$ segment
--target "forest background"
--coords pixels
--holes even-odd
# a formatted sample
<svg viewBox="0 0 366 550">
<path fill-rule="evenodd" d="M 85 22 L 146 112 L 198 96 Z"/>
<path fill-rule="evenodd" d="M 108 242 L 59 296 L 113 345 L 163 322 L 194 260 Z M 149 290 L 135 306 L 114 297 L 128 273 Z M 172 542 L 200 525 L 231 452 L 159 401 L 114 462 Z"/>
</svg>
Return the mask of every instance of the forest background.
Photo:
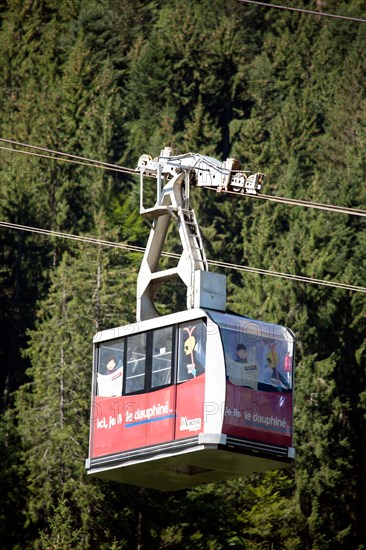
<svg viewBox="0 0 366 550">
<path fill-rule="evenodd" d="M 290 327 L 297 336 L 295 435 L 296 459 L 294 468 L 169 494 L 86 478 L 83 461 L 87 457 L 92 344 L 95 331 L 135 320 L 135 285 L 141 254 L 2 227 L 0 231 L 0 457 L 0 548 L 201 549 L 362 549 L 366 547 L 366 428 L 365 293 L 227 269 L 229 308 L 240 313 Z M 278 10 L 227 0 L 166 0 L 146 2 L 138 0 L 4 0 L 0 6 L 0 137 L 133 168 L 141 154 L 157 155 L 164 146 L 174 143 L 181 153 L 192 151 L 222 159 L 238 157 L 247 169 L 266 173 L 266 194 L 365 209 L 366 143 L 366 24 Z M 366 269 L 364 218 L 196 190 L 193 198 L 209 259 L 362 286 Z M 0 142 L 0 221 L 145 246 L 148 232 L 138 213 L 138 179 L 134 176 L 7 151 L 8 143 Z M 366 17 L 366 0 L 295 1 L 290 6 L 360 18 Z M 169 304 L 168 295 L 161 295 L 161 304 Z"/>
</svg>

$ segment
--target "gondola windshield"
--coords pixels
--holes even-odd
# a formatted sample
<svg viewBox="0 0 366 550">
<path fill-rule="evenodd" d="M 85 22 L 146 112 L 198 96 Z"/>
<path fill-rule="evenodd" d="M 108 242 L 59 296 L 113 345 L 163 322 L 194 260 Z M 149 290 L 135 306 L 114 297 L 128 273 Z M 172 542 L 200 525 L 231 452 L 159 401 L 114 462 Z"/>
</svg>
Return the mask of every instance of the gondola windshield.
<svg viewBox="0 0 366 550">
<path fill-rule="evenodd" d="M 220 328 L 224 348 L 227 378 L 232 384 L 240 386 L 247 386 L 257 390 L 273 392 L 279 391 L 288 393 L 292 388 L 292 362 L 294 341 L 290 332 L 284 327 L 259 321 L 221 314 L 213 311 L 211 315 Z"/>
<path fill-rule="evenodd" d="M 220 313 L 212 311 L 211 316 L 219 326 L 224 350 L 226 374 L 226 402 L 223 431 L 232 436 L 266 442 L 268 444 L 291 446 L 293 425 L 292 372 L 294 339 L 292 333 L 282 326 Z"/>
</svg>

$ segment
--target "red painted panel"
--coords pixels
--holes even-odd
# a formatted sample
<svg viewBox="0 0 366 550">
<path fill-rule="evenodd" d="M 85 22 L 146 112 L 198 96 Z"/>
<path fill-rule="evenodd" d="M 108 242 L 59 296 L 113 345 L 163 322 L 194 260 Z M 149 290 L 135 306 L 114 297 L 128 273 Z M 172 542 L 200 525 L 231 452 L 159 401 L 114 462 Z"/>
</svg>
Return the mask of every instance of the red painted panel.
<svg viewBox="0 0 366 550">
<path fill-rule="evenodd" d="M 92 439 L 91 452 L 91 457 L 95 457 L 118 453 L 124 451 L 168 441 L 173 440 L 174 418 L 174 386 L 146 394 L 109 398 L 103 397 L 96 397 L 93 406 L 93 418 L 91 422 Z"/>
<path fill-rule="evenodd" d="M 177 393 L 176 398 L 176 418 L 175 439 L 181 439 L 193 436 L 203 432 L 203 412 L 205 381 L 205 373 L 201 375 L 177 385 L 176 388 Z"/>
<path fill-rule="evenodd" d="M 223 433 L 236 437 L 246 438 L 259 441 L 263 443 L 288 446 L 292 446 L 292 393 L 259 391 L 244 387 L 238 387 L 227 381 L 227 393 L 223 429 Z"/>
</svg>

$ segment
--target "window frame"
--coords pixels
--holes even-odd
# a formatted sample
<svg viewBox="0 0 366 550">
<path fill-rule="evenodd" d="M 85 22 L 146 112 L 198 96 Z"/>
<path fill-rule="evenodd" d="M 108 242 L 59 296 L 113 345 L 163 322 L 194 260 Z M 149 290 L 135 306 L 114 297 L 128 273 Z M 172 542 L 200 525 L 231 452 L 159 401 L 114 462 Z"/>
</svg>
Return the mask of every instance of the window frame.
<svg viewBox="0 0 366 550">
<path fill-rule="evenodd" d="M 98 396 L 97 374 L 101 373 L 101 349 L 110 345 L 117 341 L 123 343 L 123 374 L 122 391 L 121 396 L 128 396 L 154 392 L 159 390 L 176 384 L 177 362 L 177 324 L 173 324 L 155 328 L 148 331 L 139 332 L 126 336 L 109 340 L 95 345 L 95 373 L 94 371 L 95 380 L 94 395 L 98 397 L 107 397 L 109 396 Z M 170 367 L 171 370 L 169 383 L 153 386 L 153 351 L 154 333 L 164 329 L 171 329 L 172 343 Z M 127 372 L 127 357 L 128 353 L 129 339 L 138 336 L 145 335 L 145 356 L 144 379 L 144 387 L 134 391 L 126 392 Z"/>
<path fill-rule="evenodd" d="M 177 330 L 176 325 L 169 325 L 161 327 L 151 330 L 151 353 L 149 357 L 150 361 L 149 389 L 149 393 L 171 385 L 175 384 L 176 360 L 176 338 Z M 153 374 L 158 371 L 153 371 L 153 363 L 154 355 L 153 351 L 154 337 L 155 332 L 164 330 L 165 329 L 171 329 L 171 348 L 170 371 L 170 382 L 163 384 L 153 386 Z"/>
<path fill-rule="evenodd" d="M 131 334 L 130 336 L 126 336 L 124 366 L 123 380 L 122 395 L 129 395 L 127 396 L 144 393 L 147 393 L 147 386 L 148 364 L 148 359 L 149 355 L 148 350 L 148 332 L 141 332 L 139 333 Z M 144 371 L 135 376 L 144 376 L 144 383 L 143 388 L 133 391 L 126 392 L 128 378 L 127 377 L 127 357 L 129 346 L 129 340 L 137 336 L 145 336 L 145 352 Z"/>
<path fill-rule="evenodd" d="M 103 369 L 102 366 L 105 361 L 106 360 L 102 361 L 102 354 L 104 355 L 109 354 L 121 357 L 120 361 L 117 362 L 117 366 L 121 360 L 121 364 L 117 370 L 119 370 L 122 366 L 122 377 L 124 377 L 124 370 L 126 347 L 126 343 L 125 338 L 115 338 L 115 339 L 100 343 L 95 348 L 95 380 L 94 395 L 100 397 L 117 397 L 113 395 L 100 395 L 99 393 L 100 389 L 99 384 L 99 376 L 105 376 L 109 374 L 106 371 L 106 364 Z M 124 383 L 122 379 L 122 392 Z M 117 347 L 118 344 L 120 348 Z"/>
<path fill-rule="evenodd" d="M 203 317 L 199 317 L 199 318 L 181 322 L 176 325 L 177 344 L 176 357 L 176 385 L 181 384 L 188 381 L 192 379 L 192 376 L 187 375 L 184 379 L 180 379 L 183 354 L 181 354 L 181 346 L 183 342 L 181 329 L 186 328 L 186 325 L 197 324 L 202 323 L 204 340 L 203 361 L 202 368 L 203 366 L 203 372 L 200 373 L 193 376 L 195 378 L 206 372 L 206 367 L 207 343 L 207 318 Z"/>
</svg>

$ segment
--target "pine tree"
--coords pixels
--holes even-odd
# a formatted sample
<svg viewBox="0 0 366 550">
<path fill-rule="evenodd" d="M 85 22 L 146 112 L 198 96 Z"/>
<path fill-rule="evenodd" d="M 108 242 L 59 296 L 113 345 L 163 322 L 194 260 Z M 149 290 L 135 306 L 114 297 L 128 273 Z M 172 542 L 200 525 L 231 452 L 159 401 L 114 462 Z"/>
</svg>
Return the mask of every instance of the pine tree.
<svg viewBox="0 0 366 550">
<path fill-rule="evenodd" d="M 229 126 L 233 113 L 236 98 L 243 89 L 240 72 L 250 56 L 252 42 L 249 33 L 254 20 L 241 20 L 237 5 L 231 2 L 197 2 L 193 0 L 183 4 L 179 2 L 166 3 L 158 13 L 148 39 L 140 44 L 132 60 L 126 101 L 129 111 L 126 126 L 131 138 L 127 148 L 132 155 L 141 150 L 149 143 L 151 154 L 156 155 L 164 145 L 169 145 L 173 141 L 179 148 L 183 145 L 191 146 L 191 141 L 199 147 L 224 155 L 229 154 Z M 198 136 L 192 136 L 192 129 L 198 125 L 201 119 L 205 127 L 197 128 Z"/>
<path fill-rule="evenodd" d="M 59 499 L 64 499 L 70 515 L 70 529 L 82 529 L 82 542 L 85 549 L 91 542 L 91 525 L 96 521 L 97 509 L 102 506 L 104 495 L 97 491 L 94 484 L 87 481 L 84 471 L 84 462 L 87 452 L 91 374 L 91 345 L 93 333 L 97 330 L 126 322 L 132 317 L 130 295 L 132 291 L 129 274 L 113 267 L 115 254 L 108 254 L 100 249 L 75 250 L 75 259 L 66 254 L 54 274 L 49 296 L 39 307 L 36 329 L 29 333 L 30 340 L 27 352 L 31 365 L 27 373 L 30 381 L 17 391 L 17 409 L 19 429 L 23 447 L 22 460 L 26 474 L 29 493 L 27 501 L 28 520 L 46 530 L 46 516 L 51 514 Z"/>
</svg>

